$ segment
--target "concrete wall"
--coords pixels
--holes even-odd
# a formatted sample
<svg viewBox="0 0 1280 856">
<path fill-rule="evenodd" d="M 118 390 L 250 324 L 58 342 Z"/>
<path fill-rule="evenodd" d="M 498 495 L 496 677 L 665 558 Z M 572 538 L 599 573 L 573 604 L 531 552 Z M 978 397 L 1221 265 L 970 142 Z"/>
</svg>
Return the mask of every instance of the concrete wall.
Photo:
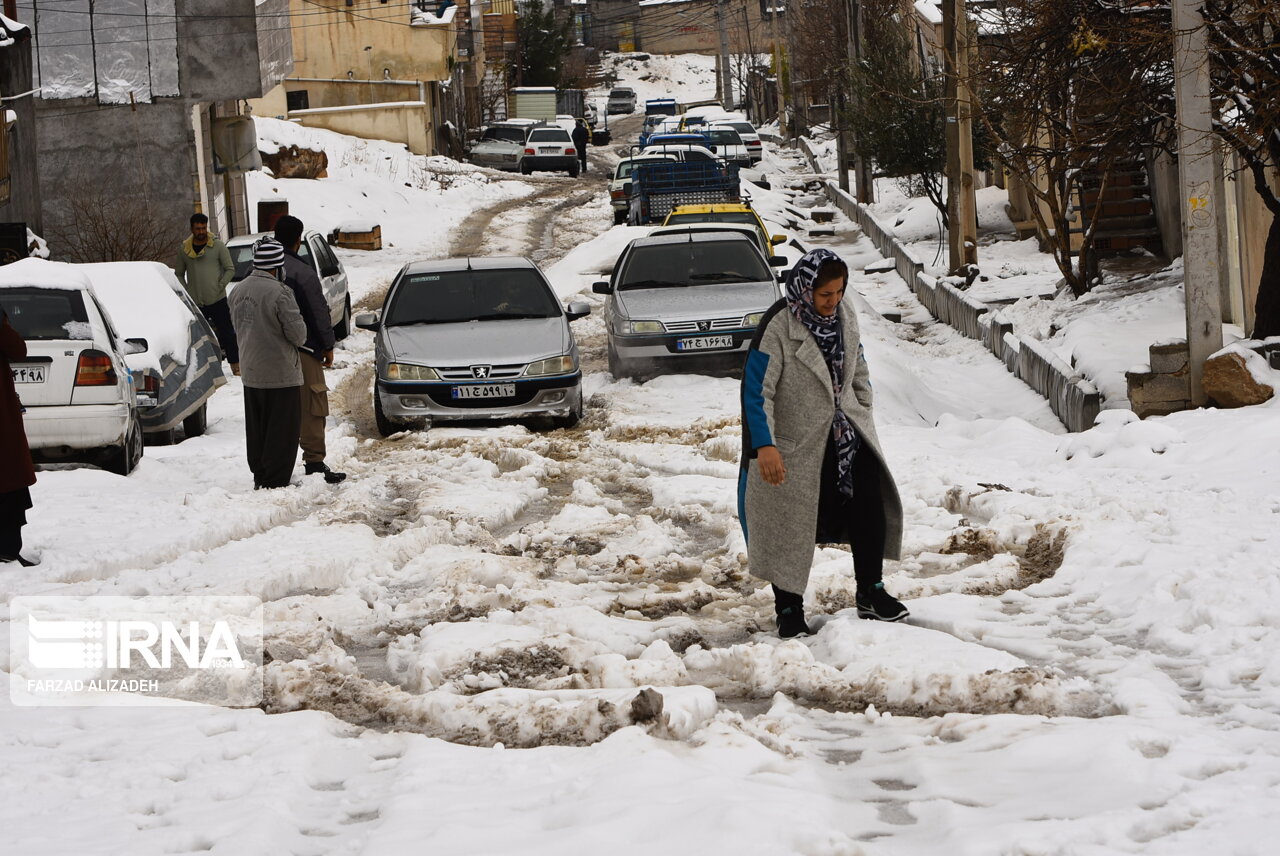
<svg viewBox="0 0 1280 856">
<path fill-rule="evenodd" d="M 18 120 L 8 132 L 10 182 L 8 203 L 0 205 L 0 222 L 25 222 L 35 232 L 42 234 L 42 216 L 37 157 L 35 98 L 29 96 L 4 102 L 2 106 L 17 113 Z M 0 49 L 0 95 L 11 96 L 31 91 L 33 78 L 29 37 L 23 37 L 10 46 Z"/>
<path fill-rule="evenodd" d="M 671 2 L 640 2 L 636 33 L 637 49 L 655 53 L 690 53 L 717 54 L 720 47 L 716 0 L 675 0 Z M 729 3 L 726 26 L 730 53 L 744 53 L 749 47 L 759 53 L 769 53 L 772 49 L 770 19 L 762 16 L 760 3 L 755 0 Z"/>
<path fill-rule="evenodd" d="M 264 0 L 259 6 L 256 0 L 177 0 L 179 77 L 182 97 L 189 101 L 212 101 L 260 97 L 289 75 L 292 51 L 288 28 L 288 0 Z"/>
<path fill-rule="evenodd" d="M 356 0 L 349 7 L 346 0 L 292 0 L 294 77 L 414 80 L 419 81 L 442 81 L 450 78 L 450 60 L 456 49 L 455 25 L 410 26 L 410 8 L 404 0 L 384 4 L 374 0 Z"/>
<path fill-rule="evenodd" d="M 306 125 L 369 139 L 388 140 L 403 143 L 415 154 L 431 154 L 434 148 L 435 138 L 431 131 L 430 106 L 424 101 L 411 101 L 314 110 L 293 111 L 288 115 L 293 119 L 299 119 Z"/>
</svg>

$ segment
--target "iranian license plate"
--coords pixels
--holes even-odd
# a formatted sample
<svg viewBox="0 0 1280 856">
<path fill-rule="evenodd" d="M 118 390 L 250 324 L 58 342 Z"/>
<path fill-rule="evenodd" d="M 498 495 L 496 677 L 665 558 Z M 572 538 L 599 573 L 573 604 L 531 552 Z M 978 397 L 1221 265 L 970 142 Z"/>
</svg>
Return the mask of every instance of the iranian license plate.
<svg viewBox="0 0 1280 856">
<path fill-rule="evenodd" d="M 451 398 L 456 399 L 473 399 L 510 398 L 516 396 L 516 388 L 514 384 L 491 384 L 485 385 L 454 386 L 451 390 Z"/>
<path fill-rule="evenodd" d="M 15 384 L 20 383 L 44 383 L 46 379 L 46 374 L 47 366 L 41 365 L 31 365 L 17 364 L 11 366 L 12 377 Z"/>
<path fill-rule="evenodd" d="M 684 351 L 722 349 L 734 347 L 734 341 L 732 336 L 727 335 L 723 336 L 712 336 L 681 339 L 677 340 L 677 350 Z"/>
<path fill-rule="evenodd" d="M 555 147 L 540 147 L 538 150 L 540 154 L 547 155 L 555 155 L 560 154 L 559 148 Z"/>
</svg>

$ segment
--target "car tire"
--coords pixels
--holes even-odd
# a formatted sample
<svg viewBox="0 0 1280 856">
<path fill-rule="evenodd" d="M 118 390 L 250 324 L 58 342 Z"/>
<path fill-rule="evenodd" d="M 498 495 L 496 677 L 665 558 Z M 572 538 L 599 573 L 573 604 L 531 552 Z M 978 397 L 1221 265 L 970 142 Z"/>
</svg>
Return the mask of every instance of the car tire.
<svg viewBox="0 0 1280 856">
<path fill-rule="evenodd" d="M 103 462 L 103 467 L 110 472 L 127 477 L 136 467 L 143 455 L 143 433 L 140 420 L 136 413 L 131 417 L 131 421 L 121 445 L 109 448 Z"/>
<path fill-rule="evenodd" d="M 144 436 L 144 440 L 148 445 L 161 446 L 167 446 L 174 445 L 177 441 L 177 432 L 176 427 L 162 431 L 152 432 L 147 432 Z"/>
<path fill-rule="evenodd" d="M 203 402 L 198 409 L 186 417 L 183 421 L 183 428 L 184 434 L 187 439 L 200 436 L 204 434 L 207 428 L 207 402 Z"/>
<path fill-rule="evenodd" d="M 375 422 L 379 434 L 384 438 L 403 431 L 408 430 L 411 426 L 397 423 L 393 421 L 386 416 L 382 406 L 380 396 L 376 390 L 373 392 Z"/>
<path fill-rule="evenodd" d="M 562 417 L 555 417 L 552 422 L 554 428 L 559 429 L 570 429 L 576 427 L 581 420 L 584 414 L 584 403 L 580 387 L 576 395 L 575 403 L 568 414 Z"/>
<path fill-rule="evenodd" d="M 624 362 L 616 352 L 610 343 L 607 348 L 607 358 L 609 371 L 616 381 L 627 378 L 630 374 Z"/>
<path fill-rule="evenodd" d="M 628 216 L 628 211 L 624 210 L 614 209 L 613 220 L 614 225 L 620 225 L 626 223 Z"/>
<path fill-rule="evenodd" d="M 568 170 L 568 174 L 571 178 L 575 178 L 579 176 L 580 172 L 579 166 L 575 164 L 573 167 Z"/>
<path fill-rule="evenodd" d="M 522 159 L 519 165 L 519 172 L 523 175 L 529 175 L 533 172 L 531 166 Z"/>
<path fill-rule="evenodd" d="M 348 337 L 351 327 L 351 321 L 352 313 L 349 295 L 345 299 L 343 313 L 337 325 L 333 328 L 336 341 L 343 341 Z"/>
</svg>

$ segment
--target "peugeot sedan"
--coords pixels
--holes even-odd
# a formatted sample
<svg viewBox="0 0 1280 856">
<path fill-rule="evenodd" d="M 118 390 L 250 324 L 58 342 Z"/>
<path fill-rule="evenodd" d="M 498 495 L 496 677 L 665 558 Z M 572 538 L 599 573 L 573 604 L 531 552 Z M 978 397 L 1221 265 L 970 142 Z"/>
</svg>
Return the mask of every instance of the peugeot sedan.
<svg viewBox="0 0 1280 856">
<path fill-rule="evenodd" d="M 579 352 L 569 323 L 590 313 L 589 305 L 577 301 L 563 308 L 539 267 L 525 258 L 497 257 L 412 262 L 401 269 L 391 284 L 380 312 L 357 315 L 356 326 L 376 332 L 373 405 L 378 429 L 384 437 L 402 430 L 450 420 L 499 420 L 549 416 L 558 427 L 572 427 L 583 413 Z"/>
<path fill-rule="evenodd" d="M 609 368 L 614 377 L 626 377 L 650 367 L 674 368 L 695 361 L 739 366 L 764 312 L 779 299 L 778 284 L 767 260 L 750 237 L 739 233 L 686 231 L 682 234 L 653 235 L 631 241 L 618 260 L 610 281 L 593 283 L 593 292 L 607 296 L 605 307 Z"/>
</svg>

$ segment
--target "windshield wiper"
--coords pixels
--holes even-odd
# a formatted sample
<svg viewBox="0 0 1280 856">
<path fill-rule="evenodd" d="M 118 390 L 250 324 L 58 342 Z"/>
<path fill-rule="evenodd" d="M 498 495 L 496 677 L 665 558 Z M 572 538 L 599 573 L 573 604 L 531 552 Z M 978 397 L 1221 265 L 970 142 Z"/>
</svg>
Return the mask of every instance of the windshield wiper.
<svg viewBox="0 0 1280 856">
<path fill-rule="evenodd" d="M 392 322 L 388 322 L 384 325 L 390 327 L 401 326 L 406 326 L 432 324 L 457 323 L 467 319 L 419 318 L 421 319 L 400 320 L 396 320 Z"/>
<path fill-rule="evenodd" d="M 468 320 L 475 321 L 501 320 L 508 319 L 543 319 L 554 316 L 549 316 L 544 314 L 522 313 L 496 313 L 477 316 Z"/>
<path fill-rule="evenodd" d="M 619 287 L 622 290 L 649 288 L 678 287 L 684 287 L 688 283 L 679 282 L 652 280 L 642 280 L 624 283 Z"/>
<path fill-rule="evenodd" d="M 699 281 L 717 281 L 735 283 L 751 282 L 751 280 L 741 278 L 741 275 L 725 273 L 707 273 L 693 275 L 691 279 Z"/>
</svg>

